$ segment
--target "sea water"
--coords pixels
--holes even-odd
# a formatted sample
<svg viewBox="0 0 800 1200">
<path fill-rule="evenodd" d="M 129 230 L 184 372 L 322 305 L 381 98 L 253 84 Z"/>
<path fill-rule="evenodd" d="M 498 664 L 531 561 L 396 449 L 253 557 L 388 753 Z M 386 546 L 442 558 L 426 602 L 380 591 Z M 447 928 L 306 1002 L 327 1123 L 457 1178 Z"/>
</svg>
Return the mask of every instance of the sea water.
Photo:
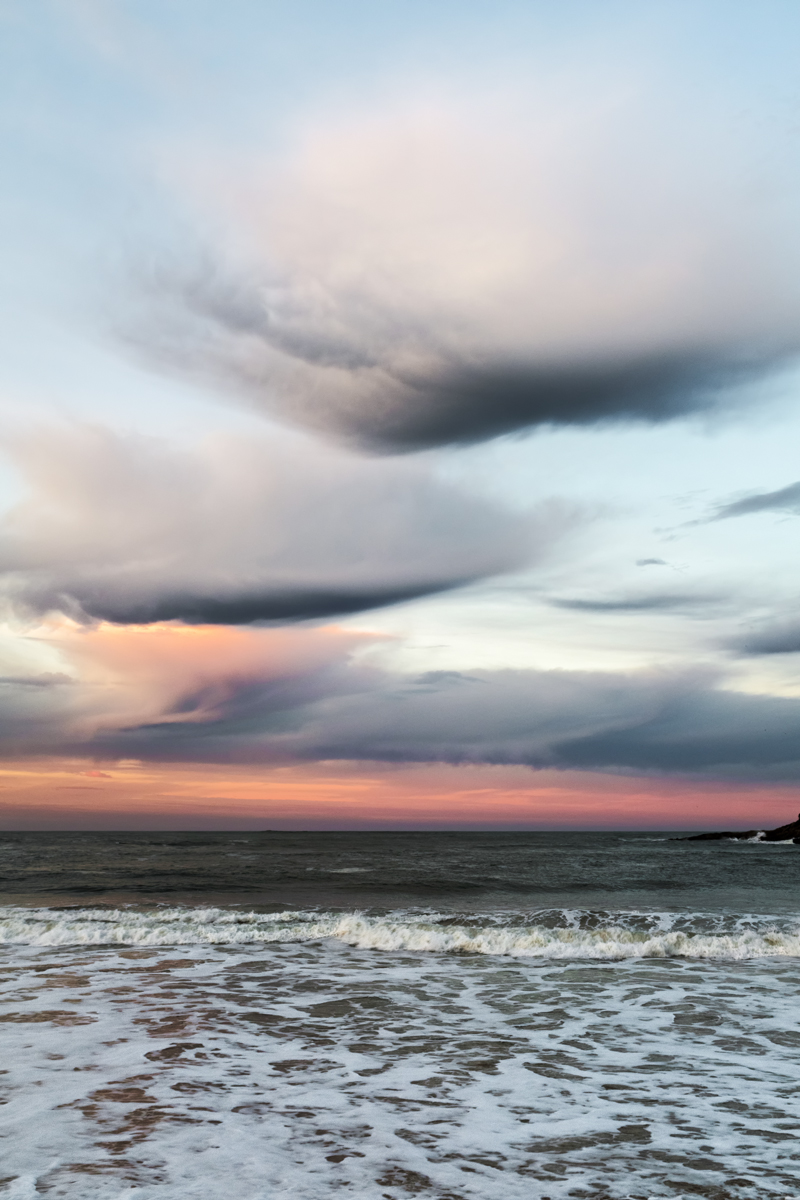
<svg viewBox="0 0 800 1200">
<path fill-rule="evenodd" d="M 23 1200 L 45 1196 L 95 1200 L 190 1200 L 359 1197 L 393 1200 L 563 1200 L 567 1197 L 800 1197 L 800 909 L 800 847 L 780 844 L 676 841 L 676 834 L 446 833 L 266 833 L 5 834 L 0 844 L 2 973 L 0 1196 Z"/>
</svg>

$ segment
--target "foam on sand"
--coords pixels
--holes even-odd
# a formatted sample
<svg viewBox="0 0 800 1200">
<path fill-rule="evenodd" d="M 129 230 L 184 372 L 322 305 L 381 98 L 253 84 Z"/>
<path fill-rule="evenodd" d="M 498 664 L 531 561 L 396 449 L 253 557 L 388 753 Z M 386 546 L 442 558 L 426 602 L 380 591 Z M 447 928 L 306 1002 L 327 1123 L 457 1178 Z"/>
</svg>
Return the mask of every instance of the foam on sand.
<svg viewBox="0 0 800 1200">
<path fill-rule="evenodd" d="M 0 978 L 0 1027 L 3 1043 L 2 1196 L 15 1200 L 45 1196 L 67 1200 L 205 1200 L 234 1193 L 239 1200 L 328 1200 L 332 1194 L 426 1200 L 572 1200 L 576 1197 L 771 1200 L 797 1194 L 796 1098 L 800 1084 L 800 1033 L 797 1028 L 798 959 L 775 957 L 750 962 L 675 958 L 556 962 L 542 957 L 493 958 L 483 954 L 376 953 L 329 939 L 244 945 L 192 945 L 166 951 L 152 946 L 7 946 Z M 291 932 L 296 913 L 268 921 Z M 588 916 L 561 916 L 578 932 Z M 457 927 L 439 929 L 458 941 Z"/>
</svg>

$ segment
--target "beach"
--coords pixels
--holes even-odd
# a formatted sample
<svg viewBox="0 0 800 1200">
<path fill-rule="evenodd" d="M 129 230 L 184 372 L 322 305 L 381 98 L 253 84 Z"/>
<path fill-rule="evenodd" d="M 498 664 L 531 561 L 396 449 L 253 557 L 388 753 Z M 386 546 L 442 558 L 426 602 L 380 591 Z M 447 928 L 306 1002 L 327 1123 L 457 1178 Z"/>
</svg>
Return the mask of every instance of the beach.
<svg viewBox="0 0 800 1200">
<path fill-rule="evenodd" d="M 174 1200 L 232 1193 L 242 1198 L 351 1196 L 466 1198 L 785 1197 L 793 1195 L 798 1167 L 796 1098 L 800 1091 L 800 1036 L 795 1002 L 800 978 L 800 924 L 792 907 L 800 858 L 792 845 L 675 842 L 672 834 L 8 834 L 3 849 L 4 1195 Z"/>
</svg>

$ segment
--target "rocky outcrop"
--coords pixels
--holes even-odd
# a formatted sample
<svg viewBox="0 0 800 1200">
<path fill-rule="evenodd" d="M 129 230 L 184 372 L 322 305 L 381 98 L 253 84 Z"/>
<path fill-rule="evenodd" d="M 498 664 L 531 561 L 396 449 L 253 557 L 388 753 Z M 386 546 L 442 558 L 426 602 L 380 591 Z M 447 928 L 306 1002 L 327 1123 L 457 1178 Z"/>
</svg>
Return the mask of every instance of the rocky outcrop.
<svg viewBox="0 0 800 1200">
<path fill-rule="evenodd" d="M 748 840 L 756 838 L 770 842 L 796 840 L 800 845 L 800 814 L 798 820 L 772 830 L 763 830 L 755 829 L 737 832 L 726 831 L 700 834 L 677 840 L 692 841 L 704 841 L 730 839 L 735 840 Z"/>
</svg>

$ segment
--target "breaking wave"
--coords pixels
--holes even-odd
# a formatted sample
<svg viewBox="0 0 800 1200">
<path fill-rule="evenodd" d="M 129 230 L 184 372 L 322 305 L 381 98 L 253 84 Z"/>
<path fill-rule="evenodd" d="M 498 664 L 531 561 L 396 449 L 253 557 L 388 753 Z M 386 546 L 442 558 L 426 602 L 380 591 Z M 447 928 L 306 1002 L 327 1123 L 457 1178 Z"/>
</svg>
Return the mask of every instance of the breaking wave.
<svg viewBox="0 0 800 1200">
<path fill-rule="evenodd" d="M 764 918 L 730 919 L 658 913 L 594 913 L 557 910 L 532 914 L 523 922 L 495 916 L 460 918 L 405 912 L 376 916 L 359 913 L 287 912 L 265 914 L 212 908 L 102 909 L 28 909 L 19 907 L 6 909 L 0 917 L 0 943 L 37 946 L 117 945 L 137 947 L 191 945 L 238 945 L 335 940 L 352 947 L 382 951 L 442 954 L 474 954 L 562 960 L 569 959 L 689 958 L 742 960 L 773 956 L 800 957 L 800 928 L 781 928 Z"/>
</svg>

